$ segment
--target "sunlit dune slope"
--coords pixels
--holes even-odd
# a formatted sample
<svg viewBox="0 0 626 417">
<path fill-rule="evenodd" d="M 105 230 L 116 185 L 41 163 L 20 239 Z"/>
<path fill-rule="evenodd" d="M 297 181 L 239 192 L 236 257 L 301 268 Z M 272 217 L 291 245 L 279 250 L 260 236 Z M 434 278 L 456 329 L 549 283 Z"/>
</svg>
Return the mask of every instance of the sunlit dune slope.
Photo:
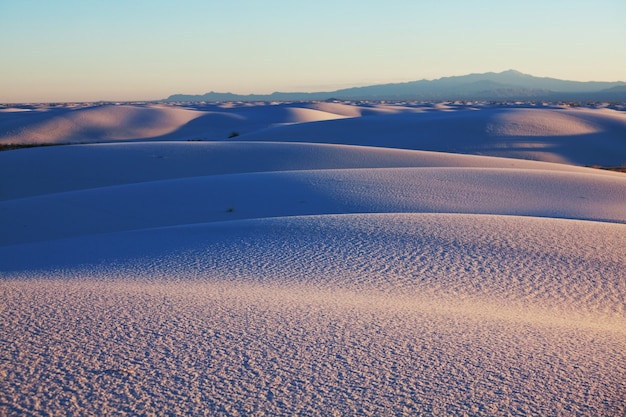
<svg viewBox="0 0 626 417">
<path fill-rule="evenodd" d="M 4 179 L 0 184 L 0 200 L 77 190 L 150 181 L 210 175 L 278 171 L 355 168 L 428 167 L 463 167 L 544 170 L 623 177 L 617 173 L 560 164 L 435 152 L 327 144 L 246 142 L 151 142 L 102 144 L 33 148 L 0 153 L 0 178 Z"/>
<path fill-rule="evenodd" d="M 574 317 L 546 318 L 548 322 L 562 320 L 572 326 L 584 325 L 577 316 L 594 313 L 607 319 L 626 320 L 626 302 L 621 296 L 626 290 L 621 268 L 626 260 L 626 247 L 622 246 L 626 225 L 575 220 L 493 215 L 412 213 L 382 213 L 280 217 L 209 223 L 111 233 L 1 248 L 5 270 L 13 269 L 12 274 L 66 275 L 78 279 L 84 274 L 102 279 L 120 279 L 126 274 L 137 275 L 138 279 L 212 280 L 266 286 L 304 287 L 363 291 L 364 295 L 397 297 L 399 303 L 403 299 L 436 297 L 466 308 L 465 301 L 496 303 L 506 299 L 510 304 L 500 312 L 475 310 L 475 314 L 496 317 L 505 316 L 508 308 L 554 309 L 573 313 Z M 530 309 L 527 316 L 507 317 L 511 320 L 533 319 Z M 33 251 L 41 253 L 40 259 L 27 259 Z M 45 264 L 51 272 L 40 271 Z M 615 328 L 622 333 L 626 328 Z"/>
<path fill-rule="evenodd" d="M 541 107 L 526 105 L 508 106 L 483 103 L 456 104 L 446 103 L 409 103 L 397 104 L 311 102 L 307 103 L 201 103 L 194 105 L 106 105 L 86 107 L 35 108 L 28 111 L 0 113 L 0 144 L 88 143 L 139 140 L 228 140 L 331 143 L 488 155 L 581 165 L 619 166 L 624 164 L 626 125 L 626 113 L 608 108 L 592 108 L 552 105 Z"/>
<path fill-rule="evenodd" d="M 259 131 L 241 136 L 241 140 L 266 140 L 334 143 L 487 155 L 582 165 L 618 166 L 625 163 L 626 147 L 626 113 L 608 109 L 548 109 L 488 107 L 450 111 L 399 112 L 383 116 L 352 118 L 302 126 L 285 126 Z"/>
<path fill-rule="evenodd" d="M 521 215 L 626 222 L 626 178 L 536 170 L 468 168 L 376 168 L 231 174 L 158 181 L 37 196 L 0 202 L 0 215 L 6 220 L 5 233 L 0 239 L 2 245 L 63 238 L 85 234 L 236 219 L 320 214 L 422 212 L 471 213 Z"/>
<path fill-rule="evenodd" d="M 598 160 L 602 166 L 623 159 L 623 114 L 607 109 L 541 109 L 447 103 L 411 105 L 324 103 L 220 103 L 194 106 L 121 106 L 44 110 L 38 124 L 53 114 L 76 125 L 50 130 L 49 139 L 91 131 L 96 142 L 107 136 L 113 143 L 29 148 L 0 152 L 0 415 L 493 415 L 624 416 L 626 402 L 626 174 L 568 165 Z M 184 141 L 195 133 L 222 137 L 237 125 L 241 135 L 224 141 Z M 3 112 L 0 124 L 23 117 L 37 119 L 37 112 Z M 460 153 L 534 157 L 545 162 Z M 36 123 L 24 131 L 46 131 Z M 152 135 L 153 141 L 139 141 L 141 135 Z"/>
<path fill-rule="evenodd" d="M 189 413 L 316 413 L 320 410 L 373 415 L 434 413 L 483 415 L 506 414 L 546 414 L 619 415 L 624 412 L 625 314 L 623 268 L 626 258 L 623 242 L 626 225 L 524 217 L 429 214 L 384 214 L 300 217 L 248 220 L 90 236 L 0 249 L 14 265 L 38 252 L 30 267 L 3 281 L 5 304 L 2 314 L 5 336 L 14 341 L 5 352 L 12 359 L 1 364 L 6 377 L 0 399 L 14 410 L 69 410 L 144 413 L 156 412 Z"/>
<path fill-rule="evenodd" d="M 12 143 L 21 144 L 72 143 L 149 138 L 169 134 L 194 119 L 203 116 L 202 112 L 184 109 L 158 106 L 141 107 L 128 105 L 108 105 L 74 109 L 56 109 L 27 113 L 17 113 L 3 114 L 0 118 L 0 143 Z"/>
<path fill-rule="evenodd" d="M 311 108 L 284 106 L 258 106 L 252 109 L 241 107 L 229 110 L 214 106 L 209 109 L 199 110 L 175 106 L 159 105 L 101 105 L 97 106 L 72 108 L 46 108 L 30 112 L 0 112 L 0 144 L 33 144 L 88 143 L 126 140 L 159 139 L 185 140 L 190 139 L 225 139 L 235 131 L 253 131 L 273 126 L 337 119 L 343 116 Z"/>
</svg>

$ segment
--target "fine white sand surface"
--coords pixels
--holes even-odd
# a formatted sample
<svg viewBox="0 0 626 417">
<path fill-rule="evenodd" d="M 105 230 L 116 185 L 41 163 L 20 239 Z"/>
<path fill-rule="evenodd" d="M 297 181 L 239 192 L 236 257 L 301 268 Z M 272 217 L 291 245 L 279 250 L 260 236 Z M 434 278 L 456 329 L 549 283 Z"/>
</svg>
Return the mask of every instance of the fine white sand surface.
<svg viewBox="0 0 626 417">
<path fill-rule="evenodd" d="M 626 174 L 581 167 L 585 154 L 598 155 L 599 166 L 625 163 L 623 114 L 613 109 L 453 104 L 224 103 L 193 107 L 143 105 L 43 108 L 2 112 L 22 138 L 64 113 L 76 112 L 75 124 L 86 123 L 85 111 L 102 121 L 107 113 L 112 119 L 93 135 L 100 143 L 0 151 L 0 415 L 492 415 L 623 416 L 626 410 Z M 229 140 L 189 141 L 180 132 L 213 125 L 223 133 L 233 130 L 232 120 L 239 120 L 251 130 Z M 511 143 L 555 143 L 532 155 L 500 146 Z M 410 138 L 427 137 L 438 130 L 438 150 Z M 61 127 L 42 141 L 62 142 Z M 164 117 L 155 125 L 145 120 L 155 111 Z M 509 158 L 490 156 L 489 145 Z M 510 158 L 535 155 L 541 162 Z"/>
<path fill-rule="evenodd" d="M 463 107 L 452 110 L 414 111 L 400 111 L 378 116 L 356 117 L 307 125 L 278 126 L 240 136 L 242 140 L 273 140 L 349 144 L 498 156 L 589 166 L 594 165 L 621 165 L 626 153 L 625 133 L 626 129 L 626 113 L 608 108 L 597 109 L 581 108 L 536 108 L 496 107 Z"/>
<path fill-rule="evenodd" d="M 142 140 L 228 140 L 328 143 L 499 156 L 586 166 L 618 166 L 624 163 L 623 156 L 626 152 L 626 112 L 620 106 L 598 105 L 584 107 L 550 103 L 493 104 L 489 103 L 372 103 L 296 102 L 292 103 L 179 103 L 169 104 L 35 105 L 16 107 L 3 106 L 0 112 L 0 144 L 44 144 L 108 142 Z"/>
</svg>

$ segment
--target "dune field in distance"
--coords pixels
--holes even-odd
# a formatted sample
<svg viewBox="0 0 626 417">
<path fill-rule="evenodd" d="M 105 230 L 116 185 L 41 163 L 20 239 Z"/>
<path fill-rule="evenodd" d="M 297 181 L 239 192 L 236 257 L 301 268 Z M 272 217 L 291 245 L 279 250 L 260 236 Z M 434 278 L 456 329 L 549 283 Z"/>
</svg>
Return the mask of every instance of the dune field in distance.
<svg viewBox="0 0 626 417">
<path fill-rule="evenodd" d="M 607 104 L 441 102 L 334 102 L 0 105 L 0 148 L 0 165 L 0 415 L 315 415 L 624 416 L 626 407 L 626 173 L 608 169 L 626 165 L 626 108 Z"/>
</svg>

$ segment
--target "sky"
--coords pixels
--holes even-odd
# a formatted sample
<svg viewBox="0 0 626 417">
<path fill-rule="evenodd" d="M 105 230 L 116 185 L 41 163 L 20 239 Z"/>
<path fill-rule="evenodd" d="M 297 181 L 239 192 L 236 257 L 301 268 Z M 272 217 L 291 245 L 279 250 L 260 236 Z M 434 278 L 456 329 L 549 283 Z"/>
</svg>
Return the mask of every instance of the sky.
<svg viewBox="0 0 626 417">
<path fill-rule="evenodd" d="M 285 0 L 89 0 L 0 0 L 0 103 L 41 102 L 158 100 L 175 93 L 202 94 L 208 91 L 264 94 L 276 91 L 330 91 L 348 87 L 408 81 L 513 69 L 532 75 L 582 81 L 626 81 L 626 1 L 622 0 L 448 0 L 444 1 L 412 0 L 323 0 L 307 1 Z"/>
</svg>

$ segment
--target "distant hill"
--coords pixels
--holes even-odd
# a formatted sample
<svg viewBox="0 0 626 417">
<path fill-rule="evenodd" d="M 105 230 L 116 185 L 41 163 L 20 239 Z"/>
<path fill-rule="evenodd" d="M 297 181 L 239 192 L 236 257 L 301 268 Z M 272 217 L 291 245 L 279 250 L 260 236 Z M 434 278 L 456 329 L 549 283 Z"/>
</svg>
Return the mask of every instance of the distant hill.
<svg viewBox="0 0 626 417">
<path fill-rule="evenodd" d="M 288 101 L 337 99 L 342 100 L 582 100 L 605 101 L 626 101 L 626 82 L 578 82 L 545 77 L 537 77 L 512 70 L 499 73 L 488 73 L 446 77 L 434 80 L 423 80 L 400 83 L 393 83 L 343 89 L 329 92 L 276 92 L 266 95 L 243 95 L 228 93 L 211 92 L 201 95 L 173 94 L 164 101 Z"/>
</svg>

